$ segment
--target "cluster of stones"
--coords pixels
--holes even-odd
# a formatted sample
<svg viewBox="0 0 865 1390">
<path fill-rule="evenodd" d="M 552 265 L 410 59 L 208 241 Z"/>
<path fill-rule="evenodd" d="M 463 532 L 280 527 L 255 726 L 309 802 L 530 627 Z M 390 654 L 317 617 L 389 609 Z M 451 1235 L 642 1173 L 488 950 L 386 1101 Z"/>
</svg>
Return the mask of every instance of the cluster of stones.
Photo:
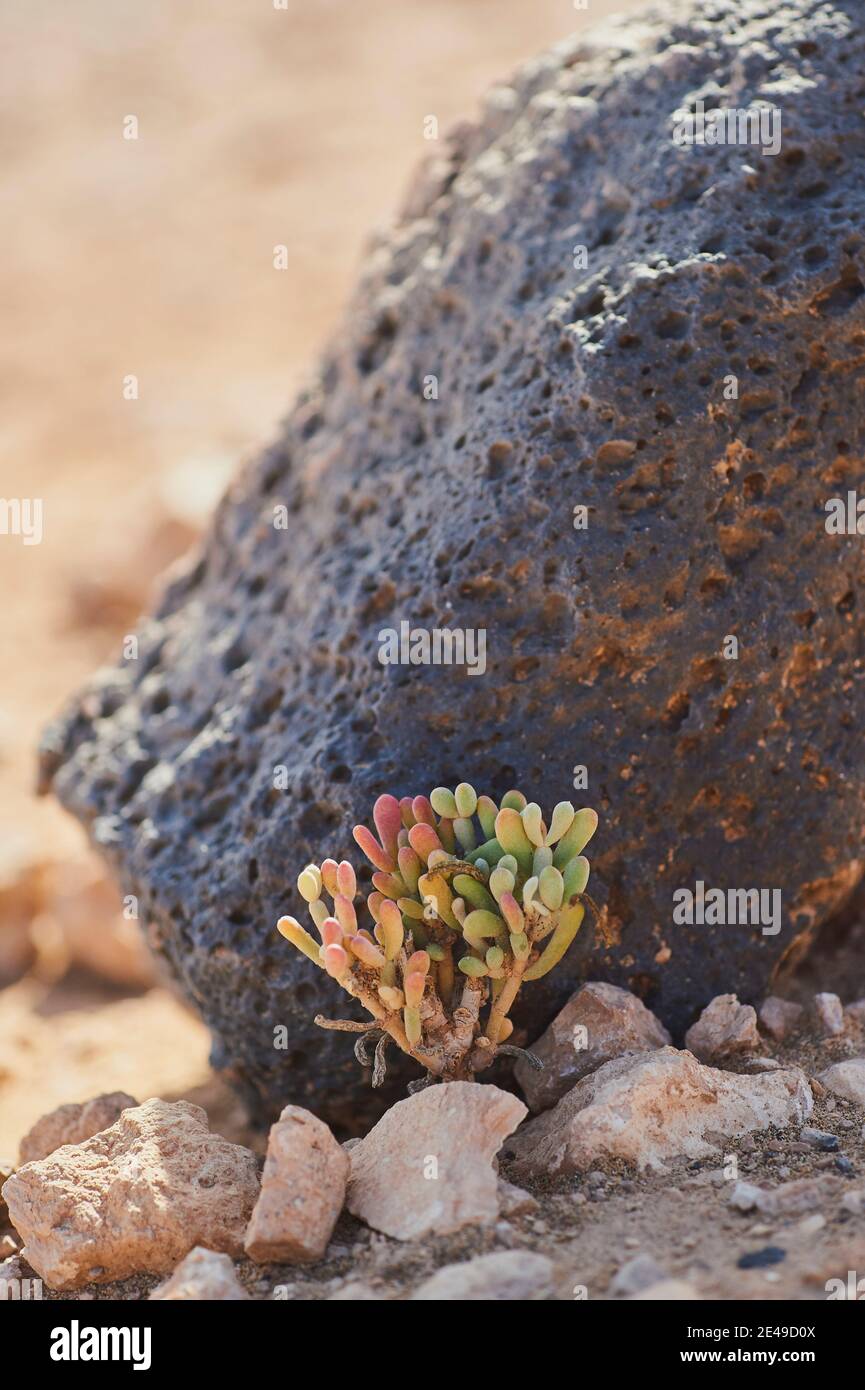
<svg viewBox="0 0 865 1390">
<path fill-rule="evenodd" d="M 304 1108 L 288 1104 L 270 1130 L 264 1166 L 253 1152 L 210 1132 L 204 1111 L 186 1102 L 137 1101 L 122 1092 L 63 1107 L 40 1120 L 21 1143 L 20 1166 L 3 1182 L 2 1201 L 22 1248 L 0 1267 L 0 1280 L 27 1266 L 54 1289 L 71 1290 L 145 1273 L 169 1276 L 150 1296 L 161 1300 L 249 1297 L 240 1261 L 259 1265 L 311 1265 L 323 1259 L 343 1210 L 397 1242 L 511 1220 L 535 1206 L 533 1197 L 500 1175 L 499 1162 L 519 1181 L 590 1173 L 609 1161 L 659 1171 L 681 1154 L 696 1160 L 717 1150 L 718 1141 L 796 1125 L 804 1142 L 827 1147 L 827 1136 L 808 1127 L 815 1084 L 865 1111 L 865 1056 L 851 1055 L 834 1062 L 810 1083 L 802 1070 L 769 1057 L 785 1015 L 783 1038 L 806 1023 L 819 1032 L 835 996 L 817 996 L 811 1011 L 778 999 L 766 1000 L 758 1015 L 731 995 L 713 1000 L 691 1031 L 695 1052 L 673 1048 L 661 1023 L 635 996 L 613 985 L 595 982 L 579 989 L 534 1048 L 544 1071 L 520 1063 L 517 1069 L 527 1103 L 493 1085 L 460 1080 L 429 1087 L 394 1105 L 364 1137 L 340 1144 L 326 1124 Z M 554 1298 L 565 1277 L 553 1259 L 501 1251 L 440 1271 L 412 1293 L 414 1298 Z M 808 1181 L 768 1189 L 738 1182 L 730 1196 L 738 1211 L 809 1212 L 814 1200 Z M 636 1261 L 619 1275 L 611 1296 L 691 1297 Z M 822 1032 L 828 1046 L 843 1036 L 847 1053 L 862 1043 L 864 1000 L 842 1011 L 842 1034 Z M 849 1192 L 849 1211 L 860 1194 Z"/>
</svg>

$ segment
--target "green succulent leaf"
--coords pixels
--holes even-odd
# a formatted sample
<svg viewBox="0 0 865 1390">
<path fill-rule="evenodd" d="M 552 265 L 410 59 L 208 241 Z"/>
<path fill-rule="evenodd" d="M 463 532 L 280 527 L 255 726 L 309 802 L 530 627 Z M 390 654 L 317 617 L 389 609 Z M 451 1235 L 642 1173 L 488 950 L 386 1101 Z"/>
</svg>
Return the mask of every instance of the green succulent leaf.
<svg viewBox="0 0 865 1390">
<path fill-rule="evenodd" d="M 584 808 L 577 812 L 568 830 L 558 843 L 554 855 L 553 863 L 558 869 L 563 869 L 570 859 L 579 854 L 595 833 L 598 823 L 597 813 L 592 808 Z"/>
<path fill-rule="evenodd" d="M 453 877 L 453 887 L 455 891 L 472 908 L 495 911 L 496 907 L 495 899 L 486 886 L 478 880 L 467 874 L 458 874 Z"/>
<path fill-rule="evenodd" d="M 461 958 L 458 962 L 458 967 L 463 973 L 471 978 L 478 978 L 488 975 L 488 969 L 486 963 L 475 956 L 468 955 Z"/>
<path fill-rule="evenodd" d="M 523 975 L 523 981 L 532 981 L 543 977 L 559 963 L 575 937 L 582 923 L 585 911 L 581 902 L 563 909 L 558 924 L 550 937 L 543 951 L 536 961 L 526 969 Z"/>
<path fill-rule="evenodd" d="M 499 813 L 496 819 L 496 839 L 506 853 L 513 856 L 517 861 L 520 871 L 525 874 L 530 873 L 532 865 L 533 847 L 526 833 L 520 813 L 514 808 L 505 807 Z"/>
</svg>

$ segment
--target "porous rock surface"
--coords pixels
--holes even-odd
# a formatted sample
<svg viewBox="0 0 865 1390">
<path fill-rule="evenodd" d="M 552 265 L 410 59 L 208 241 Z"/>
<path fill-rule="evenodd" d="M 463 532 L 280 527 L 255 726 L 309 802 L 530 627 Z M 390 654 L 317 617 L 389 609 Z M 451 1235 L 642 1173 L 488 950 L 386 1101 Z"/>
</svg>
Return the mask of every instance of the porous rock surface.
<svg viewBox="0 0 865 1390">
<path fill-rule="evenodd" d="M 343 1205 L 350 1159 L 326 1125 L 310 1112 L 296 1106 L 286 1106 L 270 1131 L 261 1189 L 245 1239 L 245 1250 L 257 1262 L 312 1262 L 322 1258 Z"/>
<path fill-rule="evenodd" d="M 122 1111 L 114 1124 L 80 1144 L 67 1145 L 15 1171 L 2 1188 L 12 1222 L 24 1241 L 23 1256 L 52 1289 L 73 1289 L 89 1282 L 108 1283 L 140 1272 L 169 1273 L 196 1244 L 238 1258 L 243 1255 L 243 1239 L 259 1189 L 258 1162 L 253 1152 L 209 1132 L 206 1112 L 194 1104 L 153 1099 Z"/>
<path fill-rule="evenodd" d="M 750 1132 L 802 1122 L 812 1112 L 813 1098 L 804 1074 L 796 1068 L 755 1076 L 744 1076 L 704 1066 L 688 1052 L 666 1047 L 647 1054 L 618 1057 L 582 1080 L 552 1109 L 526 1124 L 506 1145 L 507 1155 L 516 1157 L 513 1172 L 518 1177 L 586 1171 L 602 1160 L 620 1159 L 636 1167 L 663 1169 L 666 1160 L 682 1154 L 697 1159 L 714 1151 L 707 1134 L 739 1137 Z"/>
<path fill-rule="evenodd" d="M 21 1140 L 19 1148 L 19 1164 L 25 1164 L 45 1157 L 63 1145 L 80 1143 L 112 1125 L 124 1109 L 137 1106 L 138 1102 L 129 1093 L 114 1092 L 103 1094 L 83 1103 L 66 1103 L 41 1117 Z"/>
<path fill-rule="evenodd" d="M 588 800 L 602 811 L 592 879 L 607 909 L 601 934 L 585 928 L 563 965 L 519 999 L 516 1026 L 537 1037 L 588 971 L 633 989 L 679 1034 L 714 995 L 731 990 L 752 1003 L 849 893 L 862 873 L 863 769 L 856 736 L 865 712 L 858 627 L 865 560 L 860 536 L 826 534 L 824 504 L 862 479 L 865 288 L 862 98 L 863 16 L 860 0 L 674 0 L 662 9 L 561 44 L 491 91 L 476 123 L 461 125 L 414 182 L 401 221 L 372 251 L 343 327 L 275 442 L 231 486 L 199 555 L 175 578 L 139 634 L 139 657 L 99 676 L 45 736 L 41 778 L 84 823 L 139 901 L 151 938 L 215 1032 L 215 1062 L 271 1115 L 291 1100 L 352 1121 L 370 1093 L 341 1034 L 317 1032 L 312 1015 L 345 1010 L 338 988 L 274 933 L 277 916 L 300 909 L 293 877 L 306 860 L 351 851 L 350 829 L 381 792 L 416 793 L 465 777 L 495 795 L 516 784 L 546 806 L 571 795 L 574 765 L 589 767 Z M 782 150 L 674 144 L 675 112 L 696 102 L 744 108 L 759 100 L 782 110 Z M 699 880 L 723 888 L 782 888 L 783 929 L 673 925 L 671 892 Z M 401 624 L 486 630 L 486 674 L 451 666 L 380 666 L 379 631 Z M 289 1051 L 273 1048 L 276 1025 L 288 1026 Z M 588 507 L 588 529 L 573 528 L 576 506 Z M 728 634 L 738 637 L 737 659 L 721 655 Z"/>
</svg>

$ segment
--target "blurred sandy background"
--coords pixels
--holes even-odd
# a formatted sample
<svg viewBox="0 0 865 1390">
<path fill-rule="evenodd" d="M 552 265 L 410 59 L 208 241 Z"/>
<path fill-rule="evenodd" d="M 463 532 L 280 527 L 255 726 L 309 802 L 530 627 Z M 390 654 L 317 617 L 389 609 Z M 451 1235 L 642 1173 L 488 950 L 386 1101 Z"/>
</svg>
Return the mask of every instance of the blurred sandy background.
<svg viewBox="0 0 865 1390">
<path fill-rule="evenodd" d="M 45 539 L 38 547 L 0 535 L 0 1154 L 15 1155 L 21 1135 L 38 1116 L 58 1104 L 113 1089 L 202 1099 L 224 1130 L 239 1118 L 224 1090 L 208 1076 L 205 1029 L 166 991 L 158 987 L 76 825 L 53 804 L 32 796 L 35 747 L 43 725 L 94 667 L 116 658 L 161 569 L 193 542 L 234 463 L 268 440 L 340 313 L 369 232 L 392 218 L 412 167 L 431 148 L 422 138 L 423 117 L 434 113 L 442 127 L 473 112 L 484 89 L 538 50 L 601 15 L 639 8 L 640 0 L 590 0 L 586 12 L 564 0 L 290 0 L 286 11 L 258 0 L 0 0 L 0 46 L 5 55 L 0 99 L 0 497 L 43 498 Z M 138 376 L 139 400 L 123 400 L 123 378 Z M 289 247 L 289 269 L 272 268 L 276 244 Z M 123 121 L 138 117 L 139 140 L 123 139 Z"/>
</svg>

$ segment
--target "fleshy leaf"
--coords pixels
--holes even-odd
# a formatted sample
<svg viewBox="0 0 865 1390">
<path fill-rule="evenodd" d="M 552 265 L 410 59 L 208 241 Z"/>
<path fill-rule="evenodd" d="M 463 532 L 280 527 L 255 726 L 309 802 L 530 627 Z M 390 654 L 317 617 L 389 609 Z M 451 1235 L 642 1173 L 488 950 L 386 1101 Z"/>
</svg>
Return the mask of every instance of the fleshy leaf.
<svg viewBox="0 0 865 1390">
<path fill-rule="evenodd" d="M 560 915 L 558 924 L 549 939 L 542 953 L 536 961 L 526 969 L 523 975 L 523 981 L 532 981 L 543 977 L 561 960 L 576 935 L 583 920 L 585 910 L 581 902 L 564 909 Z"/>
<path fill-rule="evenodd" d="M 387 900 L 382 903 L 379 926 L 381 934 L 379 938 L 382 944 L 386 960 L 393 960 L 398 956 L 404 942 L 404 930 L 401 911 L 398 905 L 391 900 Z"/>
<path fill-rule="evenodd" d="M 418 883 L 418 889 L 425 907 L 429 906 L 436 915 L 456 932 L 460 929 L 459 924 L 452 911 L 453 894 L 445 877 L 439 873 L 430 872 L 421 876 Z"/>
<path fill-rule="evenodd" d="M 320 870 L 314 865 L 308 865 L 297 878 L 297 887 L 302 896 L 307 903 L 311 903 L 319 899 L 322 891 L 322 879 Z"/>
<path fill-rule="evenodd" d="M 519 812 L 514 808 L 505 808 L 500 811 L 496 819 L 496 839 L 506 853 L 514 857 L 523 873 L 530 872 L 532 863 L 533 847 L 527 835 Z"/>
<path fill-rule="evenodd" d="M 453 882 L 453 889 L 473 908 L 495 911 L 496 906 L 495 899 L 485 885 L 478 880 L 466 874 L 454 875 Z"/>
<path fill-rule="evenodd" d="M 375 888 L 383 897 L 395 900 L 407 894 L 407 888 L 401 877 L 395 874 L 375 873 L 372 877 L 372 882 Z"/>
<path fill-rule="evenodd" d="M 320 949 L 318 944 L 296 919 L 290 916 L 284 916 L 277 922 L 277 930 L 298 949 L 317 965 L 321 966 Z"/>
<path fill-rule="evenodd" d="M 531 802 L 526 805 L 521 814 L 524 829 L 527 836 L 533 846 L 543 846 L 545 838 L 546 830 L 543 822 L 541 808 L 537 802 Z"/>
<path fill-rule="evenodd" d="M 431 793 L 429 799 L 431 806 L 437 815 L 444 818 L 455 819 L 460 813 L 457 808 L 456 800 L 452 791 L 444 787 L 437 787 Z"/>
<path fill-rule="evenodd" d="M 469 852 L 465 857 L 469 862 L 476 863 L 482 858 L 488 866 L 495 866 L 506 852 L 496 838 L 487 841 L 478 848 Z"/>
<path fill-rule="evenodd" d="M 491 840 L 495 835 L 495 819 L 498 813 L 498 808 L 494 800 L 488 796 L 483 795 L 478 798 L 476 812 L 485 836 Z"/>
<path fill-rule="evenodd" d="M 338 891 L 337 877 L 338 865 L 335 860 L 328 858 L 323 861 L 320 867 L 320 870 L 324 887 L 332 898 Z"/>
<path fill-rule="evenodd" d="M 523 912 L 512 893 L 508 892 L 503 894 L 499 901 L 499 909 L 511 933 L 523 933 L 525 925 L 525 920 Z"/>
<path fill-rule="evenodd" d="M 579 854 L 595 833 L 598 823 L 597 813 L 592 808 L 583 808 L 576 813 L 568 830 L 559 842 L 555 850 L 553 863 L 558 869 L 563 869 L 570 859 Z"/>
<path fill-rule="evenodd" d="M 540 872 L 538 892 L 542 902 L 552 911 L 558 910 L 562 903 L 564 891 L 564 882 L 563 877 L 559 870 L 552 866 L 547 866 Z"/>
<path fill-rule="evenodd" d="M 473 821 L 469 818 L 459 818 L 452 823 L 457 842 L 464 854 L 476 848 L 476 836 Z"/>
<path fill-rule="evenodd" d="M 568 830 L 574 818 L 575 810 L 572 803 L 568 801 L 558 802 L 554 808 L 551 819 L 550 826 L 546 839 L 546 846 L 554 846 Z"/>
<path fill-rule="evenodd" d="M 421 1042 L 422 1035 L 419 1007 L 406 1005 L 403 1012 L 403 1019 L 406 1036 L 409 1043 L 413 1048 Z"/>
<path fill-rule="evenodd" d="M 346 944 L 351 951 L 365 966 L 375 969 L 381 969 L 385 964 L 385 956 L 379 948 L 365 936 L 359 933 L 346 938 Z M 326 950 L 331 950 L 330 946 Z"/>
<path fill-rule="evenodd" d="M 402 820 L 399 801 L 391 795 L 382 795 L 376 801 L 373 808 L 373 819 L 385 852 L 394 862 L 397 856 L 399 831 L 402 826 Z"/>
<path fill-rule="evenodd" d="M 428 861 L 429 856 L 435 849 L 442 850 L 443 846 L 438 835 L 433 827 L 424 822 L 419 822 L 409 830 L 409 838 L 410 844 L 425 865 Z"/>
<path fill-rule="evenodd" d="M 348 954 L 343 946 L 338 944 L 332 944 L 321 948 L 321 959 L 327 973 L 338 980 L 349 971 L 349 959 Z"/>
<path fill-rule="evenodd" d="M 471 978 L 478 978 L 488 975 L 488 970 L 485 962 L 474 956 L 467 955 L 459 960 L 458 967 L 462 972 Z"/>
<path fill-rule="evenodd" d="M 486 951 L 486 942 L 489 938 L 504 939 L 505 933 L 505 925 L 501 917 L 491 911 L 475 910 L 468 914 L 463 925 L 463 937 L 474 948 L 482 951 Z"/>
<path fill-rule="evenodd" d="M 588 859 L 584 856 L 576 856 L 566 865 L 563 875 L 563 891 L 565 900 L 569 901 L 574 894 L 580 894 L 584 892 L 589 879 L 590 865 Z"/>
<path fill-rule="evenodd" d="M 334 899 L 334 912 L 343 930 L 348 933 L 354 933 L 357 928 L 357 918 L 355 909 L 351 900 L 339 892 Z"/>
<path fill-rule="evenodd" d="M 398 850 L 398 865 L 400 874 L 410 893 L 416 893 L 418 879 L 423 868 L 419 855 L 408 845 Z"/>
</svg>

